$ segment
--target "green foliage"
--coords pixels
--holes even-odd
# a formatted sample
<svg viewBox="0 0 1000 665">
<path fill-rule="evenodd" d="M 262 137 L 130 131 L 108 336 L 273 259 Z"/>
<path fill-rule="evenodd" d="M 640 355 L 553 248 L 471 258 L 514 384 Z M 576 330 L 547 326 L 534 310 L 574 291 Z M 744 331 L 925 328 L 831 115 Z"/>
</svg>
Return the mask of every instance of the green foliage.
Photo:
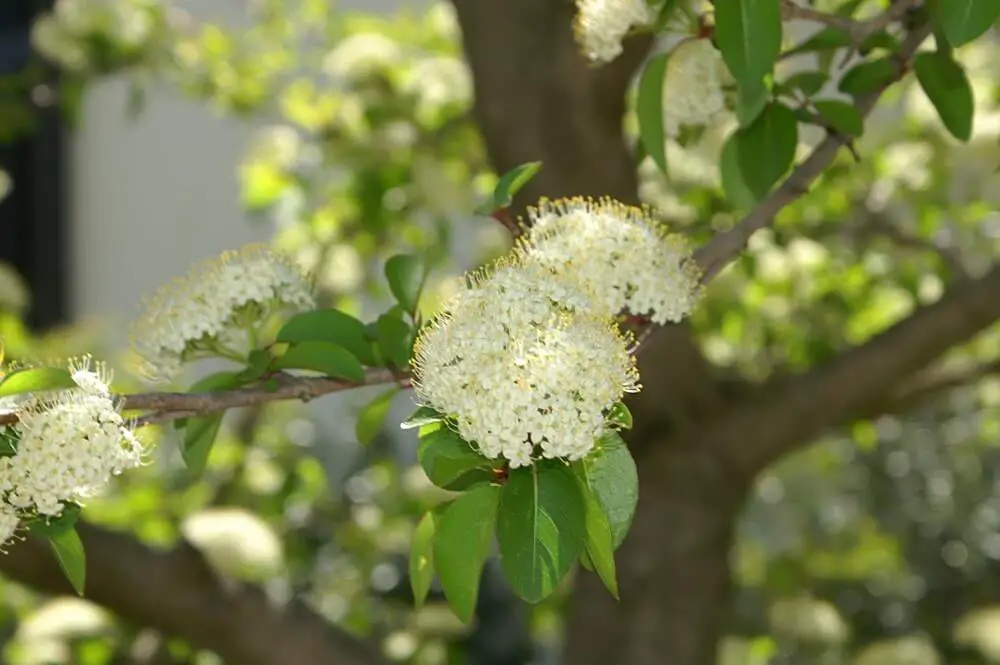
<svg viewBox="0 0 1000 665">
<path fill-rule="evenodd" d="M 481 485 L 463 494 L 445 509 L 435 524 L 433 555 L 442 587 L 451 607 L 462 621 L 468 622 L 472 619 L 478 596 L 480 575 L 492 543 L 501 493 L 500 487 L 493 485 Z"/>
<path fill-rule="evenodd" d="M 989 0 L 938 0 L 933 3 L 935 21 L 939 24 L 949 43 L 954 47 L 961 46 L 982 36 L 1000 17 L 1000 4 Z"/>
<path fill-rule="evenodd" d="M 587 458 L 574 464 L 574 471 L 593 495 L 603 510 L 611 530 L 613 546 L 615 550 L 623 541 L 631 525 L 638 499 L 638 472 L 634 461 L 625 443 L 617 433 L 608 433 L 599 442 L 598 449 Z"/>
<path fill-rule="evenodd" d="M 359 413 L 355 430 L 358 441 L 362 444 L 369 444 L 378 434 L 383 426 L 393 399 L 399 392 L 399 387 L 394 387 L 382 393 L 363 408 Z"/>
<path fill-rule="evenodd" d="M 417 525 L 413 538 L 409 563 L 410 581 L 417 609 L 423 605 L 429 592 L 435 573 L 433 544 L 436 531 L 436 525 L 437 517 L 433 511 L 427 511 Z"/>
<path fill-rule="evenodd" d="M 281 343 L 323 342 L 335 344 L 347 350 L 365 365 L 372 366 L 378 365 L 372 346 L 366 335 L 364 324 L 353 316 L 336 309 L 319 309 L 300 313 L 290 318 L 277 333 L 275 340 Z"/>
<path fill-rule="evenodd" d="M 447 427 L 441 427 L 421 437 L 418 452 L 418 459 L 428 478 L 436 485 L 444 489 L 456 491 L 463 490 L 494 480 L 493 465 L 455 432 Z"/>
<path fill-rule="evenodd" d="M 943 124 L 954 137 L 965 142 L 971 138 L 974 112 L 973 91 L 963 68 L 946 53 L 939 51 L 932 53 L 922 53 L 917 55 L 914 62 L 914 68 L 920 85 L 937 110 Z"/>
<path fill-rule="evenodd" d="M 715 32 L 716 41 L 726 64 L 742 89 L 757 89 L 771 72 L 781 50 L 782 34 L 780 0 L 718 0 L 715 4 L 716 21 Z"/>
<path fill-rule="evenodd" d="M 37 367 L 12 372 L 3 377 L 0 381 L 0 397 L 6 397 L 20 394 L 57 389 L 71 388 L 76 386 L 69 372 L 65 369 L 52 367 Z"/>
<path fill-rule="evenodd" d="M 515 593 L 529 602 L 539 602 L 553 593 L 583 550 L 587 536 L 584 501 L 571 471 L 564 464 L 544 460 L 532 466 L 512 470 L 500 493 L 500 503 L 496 526 L 501 565 Z"/>
<path fill-rule="evenodd" d="M 320 372 L 329 377 L 359 383 L 363 382 L 365 377 L 365 371 L 359 360 L 345 348 L 330 342 L 309 341 L 292 344 L 273 364 L 274 369 L 302 369 Z"/>
<path fill-rule="evenodd" d="M 636 110 L 639 126 L 639 134 L 644 150 L 664 173 L 667 169 L 666 156 L 666 136 L 663 123 L 664 89 L 669 53 L 663 53 L 652 57 L 641 72 L 636 105 Z"/>
<path fill-rule="evenodd" d="M 736 154 L 742 181 L 757 199 L 763 198 L 787 171 L 791 168 L 798 142 L 798 122 L 794 113 L 787 107 L 777 102 L 773 102 L 764 108 L 750 125 L 736 132 Z"/>
<path fill-rule="evenodd" d="M 491 201 L 489 205 L 481 209 L 481 212 L 490 213 L 494 211 L 505 209 L 512 205 L 514 197 L 538 172 L 542 166 L 542 162 L 529 162 L 516 167 L 501 176 L 498 180 L 493 192 Z"/>
<path fill-rule="evenodd" d="M 848 137 L 856 137 L 862 135 L 864 130 L 864 121 L 855 107 L 851 104 L 838 100 L 813 100 L 812 104 L 823 121 L 827 123 L 830 128 Z"/>
<path fill-rule="evenodd" d="M 421 290 L 426 276 L 426 270 L 420 257 L 412 255 L 401 254 L 392 257 L 386 262 L 384 272 L 390 289 L 399 304 L 407 314 L 414 316 L 416 312 Z"/>
</svg>

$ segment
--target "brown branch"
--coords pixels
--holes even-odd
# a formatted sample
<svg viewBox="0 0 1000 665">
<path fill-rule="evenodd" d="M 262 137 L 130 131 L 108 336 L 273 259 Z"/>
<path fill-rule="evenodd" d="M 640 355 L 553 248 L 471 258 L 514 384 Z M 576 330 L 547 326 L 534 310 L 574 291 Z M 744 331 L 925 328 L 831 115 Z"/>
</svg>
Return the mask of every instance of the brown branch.
<svg viewBox="0 0 1000 665">
<path fill-rule="evenodd" d="M 719 234 L 697 251 L 695 257 L 703 272 L 703 282 L 708 282 L 732 261 L 742 253 L 753 234 L 771 224 L 779 212 L 808 192 L 811 185 L 831 164 L 841 146 L 845 145 L 847 139 L 839 134 L 829 134 L 800 165 L 795 168 L 785 181 L 766 198 L 755 206 L 734 228 Z M 930 25 L 922 25 L 907 36 L 899 52 L 893 77 L 878 90 L 858 98 L 855 106 L 863 118 L 870 113 L 885 90 L 903 77 L 908 70 L 908 61 L 930 33 Z"/>
<path fill-rule="evenodd" d="M 954 371 L 926 377 L 894 393 L 887 399 L 865 405 L 862 410 L 849 416 L 850 420 L 871 419 L 886 415 L 901 415 L 923 406 L 939 398 L 950 391 L 969 386 L 987 377 L 1000 375 L 1000 360 L 968 368 L 962 371 Z"/>
<path fill-rule="evenodd" d="M 129 536 L 86 524 L 77 526 L 87 553 L 87 599 L 110 608 L 128 621 L 155 629 L 215 652 L 224 662 L 241 665 L 287 665 L 291 664 L 340 665 L 377 665 L 385 662 L 377 650 L 327 623 L 323 618 L 299 602 L 278 606 L 258 587 L 221 579 L 207 564 L 201 554 L 186 543 L 165 551 L 151 549 Z M 44 541 L 29 537 L 0 558 L 0 571 L 9 578 L 42 591 L 57 594 L 73 593 Z"/>
<path fill-rule="evenodd" d="M 145 425 L 165 422 L 195 415 L 203 415 L 241 407 L 256 406 L 277 401 L 294 400 L 306 402 L 321 396 L 365 386 L 371 386 L 396 382 L 404 386 L 409 386 L 409 375 L 384 369 L 369 370 L 363 382 L 353 382 L 327 378 L 297 377 L 282 373 L 278 373 L 270 377 L 276 384 L 271 386 L 263 384 L 234 389 L 200 393 L 156 392 L 120 395 L 126 411 L 149 411 L 150 413 L 138 419 L 138 425 Z M 17 423 L 16 412 L 0 414 L 0 426 Z"/>
<path fill-rule="evenodd" d="M 915 374 L 950 348 L 967 341 L 1000 318 L 1000 300 L 996 296 L 1000 286 L 1000 264 L 985 276 L 955 285 L 937 303 L 925 307 L 866 343 L 807 373 L 782 378 L 763 388 L 760 393 L 734 409 L 728 417 L 711 424 L 704 433 L 707 445 L 716 446 L 739 474 L 751 477 L 773 461 L 803 445 L 824 428 L 849 421 L 867 408 L 885 399 L 901 381 Z"/>
</svg>

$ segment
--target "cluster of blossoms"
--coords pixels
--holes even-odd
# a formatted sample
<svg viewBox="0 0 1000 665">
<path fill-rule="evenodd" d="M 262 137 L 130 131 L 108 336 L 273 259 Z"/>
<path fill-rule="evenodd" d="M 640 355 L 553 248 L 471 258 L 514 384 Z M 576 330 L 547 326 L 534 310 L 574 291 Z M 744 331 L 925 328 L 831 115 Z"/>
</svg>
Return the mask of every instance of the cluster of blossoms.
<svg viewBox="0 0 1000 665">
<path fill-rule="evenodd" d="M 147 311 L 132 327 L 132 347 L 143 361 L 147 375 L 153 380 L 168 381 L 174 378 L 185 363 L 205 357 L 222 356 L 242 360 L 256 347 L 263 326 L 276 313 L 311 309 L 315 304 L 308 279 L 287 259 L 260 244 L 253 244 L 196 265 L 183 277 L 162 287 L 147 304 Z"/>
<path fill-rule="evenodd" d="M 84 73 L 112 68 L 117 63 L 105 62 L 112 50 L 117 51 L 121 61 L 139 61 L 141 53 L 157 48 L 154 37 L 166 27 L 167 18 L 162 4 L 156 0 L 57 0 L 52 11 L 37 20 L 32 29 L 32 41 L 37 50 L 49 60 L 72 72 Z M 100 47 L 99 43 L 114 45 L 111 50 Z"/>
<path fill-rule="evenodd" d="M 111 375 L 102 364 L 92 365 L 88 357 L 70 366 L 71 375 L 76 387 L 26 399 L 16 407 L 17 421 L 5 434 L 6 439 L 13 442 L 14 455 L 0 458 L 0 545 L 14 535 L 20 520 L 37 516 L 55 517 L 61 514 L 67 503 L 78 503 L 101 492 L 111 477 L 142 463 L 142 446 L 121 414 L 121 405 L 110 392 Z"/>
<path fill-rule="evenodd" d="M 639 391 L 638 374 L 630 350 L 633 339 L 620 331 L 612 318 L 621 310 L 638 308 L 658 321 L 679 320 L 692 309 L 698 289 L 698 280 L 688 249 L 681 241 L 661 232 L 645 211 L 608 200 L 572 199 L 543 203 L 529 214 L 536 225 L 511 256 L 470 276 L 442 314 L 420 332 L 414 351 L 414 389 L 419 402 L 448 416 L 461 436 L 489 459 L 505 458 L 513 468 L 531 464 L 538 457 L 571 460 L 584 458 L 610 426 L 609 411 L 626 393 Z"/>
<path fill-rule="evenodd" d="M 664 98 L 667 102 L 663 111 L 664 127 L 667 137 L 676 138 L 684 127 L 698 127 L 707 125 L 715 118 L 727 110 L 727 90 L 733 88 L 734 81 L 717 48 L 707 38 L 686 39 L 674 48 L 668 59 L 664 83 Z"/>
<path fill-rule="evenodd" d="M 594 63 L 607 63 L 618 57 L 623 51 L 622 42 L 633 27 L 649 24 L 655 16 L 645 0 L 576 0 L 577 12 L 574 23 L 574 33 L 577 41 L 586 56 Z"/>
<path fill-rule="evenodd" d="M 598 298 L 602 306 L 613 313 L 625 310 L 660 324 L 681 321 L 693 308 L 699 292 L 699 274 L 690 258 L 690 249 L 682 238 L 668 234 L 665 227 L 651 219 L 647 211 L 607 199 L 597 201 L 575 198 L 556 202 L 542 201 L 538 207 L 530 210 L 531 228 L 528 239 L 534 259 L 553 270 L 571 274 Z"/>
</svg>

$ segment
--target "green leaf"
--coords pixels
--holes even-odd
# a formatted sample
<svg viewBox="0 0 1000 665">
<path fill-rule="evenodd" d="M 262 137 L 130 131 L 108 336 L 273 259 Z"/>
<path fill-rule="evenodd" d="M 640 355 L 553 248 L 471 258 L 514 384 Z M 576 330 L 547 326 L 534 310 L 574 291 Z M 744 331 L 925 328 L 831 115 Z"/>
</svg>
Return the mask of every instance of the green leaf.
<svg viewBox="0 0 1000 665">
<path fill-rule="evenodd" d="M 720 157 L 720 176 L 722 188 L 726 197 L 735 208 L 744 210 L 749 209 L 757 202 L 757 198 L 744 182 L 738 158 L 738 136 L 735 132 L 728 137 L 723 147 Z"/>
<path fill-rule="evenodd" d="M 940 52 L 922 52 L 917 55 L 914 62 L 914 69 L 921 87 L 934 106 L 944 126 L 954 137 L 962 141 L 967 141 L 971 138 L 974 113 L 974 102 L 972 88 L 964 70 L 955 60 Z"/>
<path fill-rule="evenodd" d="M 244 371 L 240 373 L 240 379 L 247 381 L 255 381 L 265 374 L 270 367 L 271 357 L 267 351 L 260 349 L 255 349 L 250 352 L 247 361 L 247 367 Z"/>
<path fill-rule="evenodd" d="M 409 366 L 412 344 L 412 329 L 405 321 L 391 313 L 386 313 L 379 317 L 376 323 L 379 350 L 395 367 L 405 369 Z"/>
<path fill-rule="evenodd" d="M 666 172 L 667 167 L 666 156 L 666 136 L 663 121 L 664 104 L 663 95 L 669 53 L 661 53 L 650 59 L 645 66 L 639 79 L 636 106 L 640 141 L 647 155 L 651 158 L 661 171 Z"/>
<path fill-rule="evenodd" d="M 520 165 L 509 171 L 500 177 L 494 190 L 493 201 L 494 209 L 508 208 L 513 202 L 513 198 L 538 172 L 542 166 L 542 162 L 536 161 Z"/>
<path fill-rule="evenodd" d="M 463 494 L 448 507 L 437 521 L 433 549 L 435 565 L 446 597 L 453 610 L 462 621 L 468 623 L 474 615 L 482 569 L 490 550 L 496 521 L 500 489 L 497 485 L 482 485 Z"/>
<path fill-rule="evenodd" d="M 635 463 L 625 443 L 618 434 L 612 432 L 601 438 L 598 452 L 574 464 L 574 469 L 586 483 L 603 509 L 608 520 L 612 533 L 612 540 L 615 550 L 622 543 L 631 525 L 638 499 L 638 475 Z"/>
<path fill-rule="evenodd" d="M 360 411 L 356 425 L 356 435 L 359 442 L 363 445 L 369 444 L 377 435 L 383 426 L 393 399 L 400 389 L 396 386 L 381 394 L 369 403 Z"/>
<path fill-rule="evenodd" d="M 60 515 L 54 517 L 46 516 L 38 516 L 25 521 L 24 525 L 30 534 L 47 539 L 73 528 L 79 520 L 82 508 L 79 504 L 71 503 L 66 503 Z"/>
<path fill-rule="evenodd" d="M 760 83 L 750 88 L 739 87 L 735 110 L 740 127 L 745 127 L 751 124 L 760 114 L 766 107 L 770 99 L 770 92 L 764 84 Z"/>
<path fill-rule="evenodd" d="M 621 429 L 628 430 L 632 428 L 633 424 L 633 418 L 631 413 L 627 406 L 621 402 L 616 402 L 611 408 L 608 417 L 609 421 Z"/>
<path fill-rule="evenodd" d="M 406 420 L 400 426 L 401 429 L 406 430 L 420 428 L 426 425 L 440 422 L 444 420 L 444 416 L 434 409 L 426 406 L 421 406 Z"/>
<path fill-rule="evenodd" d="M 776 102 L 768 105 L 751 125 L 738 131 L 736 135 L 738 161 L 743 181 L 756 198 L 763 198 L 793 164 L 798 142 L 798 123 L 794 113 L 782 104 Z"/>
<path fill-rule="evenodd" d="M 936 5 L 935 19 L 950 44 L 955 48 L 974 40 L 984 34 L 1000 17 L 1000 3 L 996 0 L 940 0 Z"/>
<path fill-rule="evenodd" d="M 791 76 L 786 80 L 780 84 L 779 89 L 783 91 L 795 89 L 799 90 L 809 98 L 820 91 L 829 79 L 828 74 L 821 71 L 802 71 Z"/>
<path fill-rule="evenodd" d="M 19 438 L 17 434 L 13 429 L 5 427 L 0 432 L 0 457 L 12 457 L 16 455 Z"/>
<path fill-rule="evenodd" d="M 589 556 L 585 548 L 579 558 L 580 563 L 583 568 L 590 572 L 594 572 L 594 565 Z"/>
<path fill-rule="evenodd" d="M 224 371 L 210 374 L 197 381 L 190 386 L 188 390 L 189 393 L 201 393 L 235 389 L 245 383 L 244 377 L 242 372 Z"/>
<path fill-rule="evenodd" d="M 577 476 L 581 492 L 585 502 L 585 524 L 586 530 L 585 553 L 593 569 L 599 576 L 606 587 L 616 599 L 620 599 L 616 576 L 616 567 L 614 557 L 614 544 L 610 525 L 601 505 L 583 477 Z"/>
<path fill-rule="evenodd" d="M 416 607 L 420 608 L 425 600 L 430 588 L 434 574 L 433 542 L 435 533 L 435 516 L 433 511 L 427 511 L 416 528 L 411 546 L 409 565 L 409 574 Z"/>
<path fill-rule="evenodd" d="M 5 376 L 0 383 L 0 397 L 4 397 L 19 394 L 57 389 L 73 388 L 77 385 L 73 380 L 69 371 L 65 369 L 48 367 L 38 367 L 13 372 Z"/>
<path fill-rule="evenodd" d="M 49 536 L 49 542 L 54 555 L 58 563 L 71 585 L 78 595 L 82 596 L 84 592 L 86 576 L 86 558 L 83 543 L 74 527 L 68 527 Z"/>
<path fill-rule="evenodd" d="M 188 418 L 185 426 L 181 452 L 184 462 L 190 473 L 197 477 L 204 473 L 205 468 L 223 419 L 223 414 L 212 415 Z"/>
<path fill-rule="evenodd" d="M 864 120 L 854 105 L 838 100 L 814 100 L 813 105 L 823 120 L 827 122 L 831 128 L 842 134 L 851 137 L 857 137 L 863 133 L 864 125 Z"/>
<path fill-rule="evenodd" d="M 864 40 L 859 47 L 858 50 L 861 55 L 867 55 L 876 49 L 882 49 L 891 53 L 896 54 L 900 51 L 901 45 L 898 39 L 886 32 L 882 31 L 871 35 Z"/>
<path fill-rule="evenodd" d="M 385 264 L 384 272 L 391 292 L 405 311 L 412 316 L 416 313 L 419 299 L 425 276 L 423 260 L 419 256 L 408 254 L 401 254 L 391 257 Z"/>
<path fill-rule="evenodd" d="M 727 66 L 741 88 L 751 88 L 760 84 L 766 75 L 770 74 L 781 49 L 782 31 L 780 0 L 715 0 L 715 38 Z"/>
<path fill-rule="evenodd" d="M 585 507 L 580 489 L 569 468 L 558 462 L 545 461 L 513 470 L 500 493 L 500 505 L 497 527 L 501 564 L 506 577 L 516 594 L 529 602 L 539 602 L 550 595 L 568 572 L 583 550 L 586 538 Z"/>
<path fill-rule="evenodd" d="M 447 427 L 441 427 L 420 439 L 418 450 L 418 460 L 430 480 L 437 486 L 447 490 L 459 491 L 480 483 L 489 482 L 493 479 L 493 469 L 491 460 L 483 456 L 455 432 Z"/>
<path fill-rule="evenodd" d="M 276 341 L 289 344 L 305 342 L 330 342 L 345 348 L 366 365 L 373 366 L 377 365 L 372 346 L 365 333 L 365 327 L 363 323 L 351 315 L 336 309 L 321 309 L 304 312 L 291 317 L 278 332 Z"/>
<path fill-rule="evenodd" d="M 283 355 L 276 360 L 273 366 L 277 369 L 302 369 L 320 372 L 330 377 L 357 383 L 362 383 L 365 378 L 365 371 L 359 360 L 345 348 L 330 342 L 301 342 L 290 346 Z"/>
<path fill-rule="evenodd" d="M 847 72 L 840 81 L 839 90 L 844 93 L 856 97 L 864 95 L 878 91 L 892 82 L 895 76 L 895 69 L 891 59 L 888 57 L 860 63 Z"/>
<path fill-rule="evenodd" d="M 844 30 L 836 28 L 826 28 L 817 32 L 800 44 L 788 50 L 788 56 L 806 53 L 840 49 L 850 46 L 852 43 L 850 35 Z"/>
</svg>

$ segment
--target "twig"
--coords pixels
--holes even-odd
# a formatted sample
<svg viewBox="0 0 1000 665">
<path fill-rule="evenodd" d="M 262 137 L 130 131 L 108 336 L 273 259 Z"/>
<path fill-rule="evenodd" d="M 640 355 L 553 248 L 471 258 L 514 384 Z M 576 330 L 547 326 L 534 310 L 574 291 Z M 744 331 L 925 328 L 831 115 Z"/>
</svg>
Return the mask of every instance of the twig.
<svg viewBox="0 0 1000 665">
<path fill-rule="evenodd" d="M 812 152 L 770 195 L 760 202 L 734 227 L 713 237 L 710 241 L 695 252 L 695 260 L 702 270 L 702 284 L 707 284 L 744 251 L 751 236 L 758 231 L 772 224 L 778 213 L 807 193 L 811 185 L 834 160 L 840 148 L 847 143 L 847 139 L 838 133 L 830 133 Z M 930 25 L 922 24 L 907 35 L 896 58 L 894 75 L 879 89 L 857 99 L 854 105 L 863 119 L 870 113 L 885 90 L 903 77 L 909 68 L 909 60 L 931 32 Z M 869 30 L 881 30 L 900 15 L 899 5 L 910 5 L 906 2 L 899 2 L 878 17 L 866 23 Z M 637 333 L 637 350 L 641 349 L 652 334 L 653 326 L 649 326 Z"/>
<path fill-rule="evenodd" d="M 298 377 L 279 373 L 270 378 L 273 383 L 249 386 L 230 390 L 200 393 L 155 392 L 121 395 L 124 410 L 151 412 L 137 419 L 138 426 L 161 423 L 193 416 L 219 412 L 234 408 L 260 405 L 276 401 L 295 400 L 306 402 L 321 396 L 360 387 L 398 382 L 405 387 L 409 387 L 409 377 L 404 373 L 383 369 L 369 370 L 363 382 L 344 381 L 326 378 Z M 16 412 L 0 414 L 0 425 L 10 425 L 17 422 Z"/>
</svg>

